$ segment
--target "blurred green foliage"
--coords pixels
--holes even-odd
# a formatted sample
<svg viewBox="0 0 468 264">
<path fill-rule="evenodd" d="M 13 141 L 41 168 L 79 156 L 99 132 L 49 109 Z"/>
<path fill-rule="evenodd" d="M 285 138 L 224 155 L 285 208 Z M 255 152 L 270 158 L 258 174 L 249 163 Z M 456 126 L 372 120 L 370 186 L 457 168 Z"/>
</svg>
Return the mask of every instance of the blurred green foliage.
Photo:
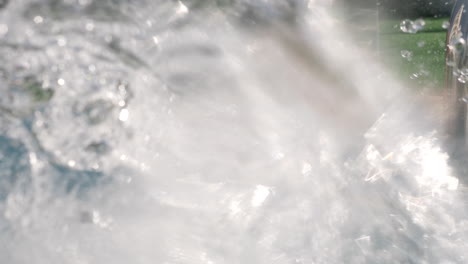
<svg viewBox="0 0 468 264">
<path fill-rule="evenodd" d="M 445 48 L 446 30 L 442 26 L 443 22 L 448 20 L 448 18 L 423 18 L 426 24 L 424 29 L 415 34 L 410 34 L 402 32 L 399 26 L 402 20 L 398 19 L 381 20 L 380 31 L 380 40 L 381 46 L 380 51 L 382 63 L 389 67 L 400 79 L 420 88 L 442 88 L 444 83 L 445 73 Z"/>
</svg>

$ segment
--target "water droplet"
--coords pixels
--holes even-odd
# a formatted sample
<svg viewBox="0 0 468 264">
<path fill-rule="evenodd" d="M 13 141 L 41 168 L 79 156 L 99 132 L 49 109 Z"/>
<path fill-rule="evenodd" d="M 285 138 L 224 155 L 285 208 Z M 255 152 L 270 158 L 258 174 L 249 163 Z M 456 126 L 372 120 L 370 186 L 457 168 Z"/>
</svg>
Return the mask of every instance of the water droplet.
<svg viewBox="0 0 468 264">
<path fill-rule="evenodd" d="M 456 72 L 456 76 L 458 76 L 458 79 L 457 79 L 460 83 L 464 84 L 468 82 L 468 68 L 465 68 L 461 69 L 457 71 Z"/>
<path fill-rule="evenodd" d="M 401 52 L 401 56 L 407 60 L 410 61 L 412 60 L 413 54 L 411 51 L 406 50 L 402 50 Z"/>
<path fill-rule="evenodd" d="M 419 78 L 422 77 L 429 76 L 430 73 L 426 70 L 422 69 L 417 72 L 413 73 L 410 75 L 410 79 L 414 80 Z"/>
<path fill-rule="evenodd" d="M 449 21 L 444 21 L 442 24 L 442 28 L 444 29 L 448 29 L 450 26 L 450 25 Z"/>
<path fill-rule="evenodd" d="M 462 75 L 461 74 L 458 78 L 458 81 L 461 83 L 465 84 L 468 80 L 468 76 Z"/>
</svg>

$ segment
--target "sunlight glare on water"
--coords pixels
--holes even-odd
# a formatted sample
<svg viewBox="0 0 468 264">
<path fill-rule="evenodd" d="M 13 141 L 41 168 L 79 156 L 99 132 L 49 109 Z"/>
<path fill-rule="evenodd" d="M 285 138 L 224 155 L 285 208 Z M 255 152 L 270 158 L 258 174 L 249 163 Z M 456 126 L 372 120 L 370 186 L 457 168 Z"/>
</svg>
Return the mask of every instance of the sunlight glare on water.
<svg viewBox="0 0 468 264">
<path fill-rule="evenodd" d="M 431 117 L 397 81 L 392 80 L 368 52 L 360 49 L 346 33 L 344 23 L 331 13 L 329 1 L 200 1 L 196 0 L 176 1 L 18 0 L 0 2 L 0 197 L 0 262 L 9 264 L 164 263 L 465 263 L 467 256 L 467 233 L 466 188 L 457 177 L 441 144 L 442 133 L 431 122 Z M 424 28 L 424 21 L 408 21 L 401 30 L 411 33 Z"/>
</svg>

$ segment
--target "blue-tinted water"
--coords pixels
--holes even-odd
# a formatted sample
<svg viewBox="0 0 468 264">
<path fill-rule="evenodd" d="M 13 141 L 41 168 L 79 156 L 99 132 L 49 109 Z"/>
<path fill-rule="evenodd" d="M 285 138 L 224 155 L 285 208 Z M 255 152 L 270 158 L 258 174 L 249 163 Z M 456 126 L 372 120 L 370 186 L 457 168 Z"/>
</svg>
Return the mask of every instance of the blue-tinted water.
<svg viewBox="0 0 468 264">
<path fill-rule="evenodd" d="M 0 262 L 5 263 L 304 263 L 464 263 L 466 256 L 467 217 L 464 186 L 460 183 L 441 142 L 444 135 L 425 108 L 397 82 L 389 78 L 373 56 L 355 46 L 342 31 L 344 27 L 322 1 L 178 1 L 18 0 L 0 4 L 0 241 Z"/>
</svg>

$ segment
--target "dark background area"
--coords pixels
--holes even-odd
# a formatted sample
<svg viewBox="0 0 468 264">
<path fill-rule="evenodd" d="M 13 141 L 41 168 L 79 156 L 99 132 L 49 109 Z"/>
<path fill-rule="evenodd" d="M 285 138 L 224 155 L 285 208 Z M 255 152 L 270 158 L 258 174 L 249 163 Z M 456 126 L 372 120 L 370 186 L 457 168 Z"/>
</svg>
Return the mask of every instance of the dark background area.
<svg viewBox="0 0 468 264">
<path fill-rule="evenodd" d="M 336 1 L 344 6 L 366 8 L 373 8 L 379 5 L 382 14 L 394 17 L 405 18 L 428 17 L 445 17 L 449 16 L 455 0 L 338 0 Z"/>
</svg>

